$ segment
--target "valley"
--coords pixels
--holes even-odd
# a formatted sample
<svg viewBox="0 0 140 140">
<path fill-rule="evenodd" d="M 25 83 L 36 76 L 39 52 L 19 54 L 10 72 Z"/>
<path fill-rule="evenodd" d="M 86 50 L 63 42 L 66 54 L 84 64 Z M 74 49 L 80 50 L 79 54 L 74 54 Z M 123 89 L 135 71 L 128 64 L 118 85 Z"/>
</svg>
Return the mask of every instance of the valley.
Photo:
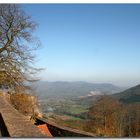
<svg viewBox="0 0 140 140">
<path fill-rule="evenodd" d="M 111 115 L 107 117 L 110 121 L 118 116 L 114 116 L 117 113 L 121 112 L 124 114 L 124 118 L 126 119 L 126 122 L 122 122 L 127 126 L 127 124 L 125 124 L 128 120 L 128 116 L 131 112 L 127 109 L 132 107 L 131 111 L 133 111 L 134 107 L 134 106 L 139 107 L 140 99 L 140 86 L 138 85 L 134 87 L 127 89 L 124 88 L 122 89 L 118 87 L 118 89 L 114 86 L 112 86 L 113 88 L 108 87 L 107 83 L 106 86 L 102 87 L 99 84 L 95 89 L 95 83 L 94 86 L 89 88 L 88 83 L 83 83 L 87 85 L 86 86 L 82 84 L 82 89 L 81 87 L 81 83 L 77 85 L 75 85 L 72 83 L 65 83 L 62 87 L 62 82 L 57 82 L 57 84 L 55 83 L 51 83 L 51 89 L 53 87 L 49 93 L 49 87 L 44 86 L 46 87 L 41 91 L 43 91 L 40 95 L 36 93 L 38 96 L 41 111 L 43 112 L 43 117 L 50 121 L 54 122 L 59 125 L 68 127 L 89 132 L 100 135 L 117 136 L 118 132 L 113 131 L 115 132 L 109 133 L 111 132 L 110 127 L 112 126 L 108 126 L 109 130 L 104 131 L 102 127 L 102 111 L 100 112 L 96 109 L 103 110 L 108 113 L 114 111 L 115 114 L 113 116 L 110 114 Z M 112 124 L 114 128 L 114 129 L 118 129 L 116 125 L 116 124 Z M 85 93 L 81 92 L 83 94 L 80 94 L 80 90 L 82 91 L 84 86 L 84 88 Z M 127 132 L 121 135 L 123 136 L 127 135 Z M 74 91 L 75 90 L 79 91 L 78 94 Z M 123 131 L 127 131 L 127 127 L 126 129 L 125 127 Z M 106 108 L 102 107 L 104 103 Z M 111 109 L 110 105 L 115 107 Z M 107 122 L 110 123 L 107 125 L 111 125 L 112 122 Z M 90 124 L 94 124 L 95 127 L 91 127 L 93 126 Z M 126 114 L 122 112 L 124 111 L 122 110 L 125 110 Z M 96 118 L 97 113 L 99 116 Z M 118 120 L 114 120 L 114 123 L 117 121 Z M 63 93 L 59 92 L 63 90 Z M 100 131 L 102 132 L 98 132 L 98 128 Z M 92 107 L 94 110 L 92 112 Z M 92 113 L 93 112 L 94 116 L 93 117 Z M 44 89 L 45 89 L 46 88 L 46 93 Z M 71 84 L 73 84 L 73 88 L 72 86 Z M 65 96 L 64 92 L 66 92 Z M 117 109 L 115 112 L 115 108 Z M 93 121 L 95 118 L 95 122 Z M 115 90 L 113 89 L 115 87 Z"/>
<path fill-rule="evenodd" d="M 119 87 L 115 86 L 111 84 L 98 84 L 83 82 L 63 82 L 59 81 L 61 82 L 43 82 L 37 83 L 37 86 L 33 85 L 33 87 L 39 87 L 37 88 L 36 89 L 36 94 L 38 97 L 41 111 L 43 112 L 43 116 L 47 118 L 49 120 L 65 126 L 82 130 L 84 130 L 85 124 L 88 119 L 88 113 L 89 109 L 93 104 L 96 100 L 100 98 L 100 96 L 109 95 L 111 95 L 115 93 L 124 90 Z"/>
</svg>

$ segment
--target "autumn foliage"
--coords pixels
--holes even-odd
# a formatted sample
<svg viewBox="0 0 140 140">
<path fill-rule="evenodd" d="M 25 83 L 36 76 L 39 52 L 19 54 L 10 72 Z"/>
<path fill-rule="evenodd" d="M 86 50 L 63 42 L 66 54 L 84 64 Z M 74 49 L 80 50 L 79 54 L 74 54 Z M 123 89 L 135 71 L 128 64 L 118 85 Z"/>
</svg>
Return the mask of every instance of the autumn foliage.
<svg viewBox="0 0 140 140">
<path fill-rule="evenodd" d="M 113 137 L 136 137 L 140 136 L 140 103 L 128 104 L 124 104 L 108 96 L 102 96 L 90 109 L 88 115 L 90 119 L 88 120 L 86 126 L 83 128 L 87 131 L 89 131 L 98 135 L 98 136 Z"/>
<path fill-rule="evenodd" d="M 39 113 L 39 106 L 37 100 L 38 99 L 34 96 L 27 94 L 11 94 L 10 97 L 11 104 L 20 112 L 25 115 L 31 115 Z"/>
</svg>

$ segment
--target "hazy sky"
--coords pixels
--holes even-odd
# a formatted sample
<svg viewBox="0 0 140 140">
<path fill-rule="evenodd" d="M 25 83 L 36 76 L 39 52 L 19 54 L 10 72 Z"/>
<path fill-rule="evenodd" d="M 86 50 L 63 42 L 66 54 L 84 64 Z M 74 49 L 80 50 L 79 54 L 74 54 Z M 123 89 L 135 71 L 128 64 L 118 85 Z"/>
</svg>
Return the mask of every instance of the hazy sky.
<svg viewBox="0 0 140 140">
<path fill-rule="evenodd" d="M 92 4 L 35 4 L 33 5 L 29 4 L 27 5 L 22 5 L 27 14 L 31 15 L 34 21 L 38 22 L 38 27 L 35 34 L 40 38 L 42 44 L 42 48 L 37 53 L 37 65 L 41 67 L 45 67 L 47 69 L 41 73 L 42 80 L 53 81 L 59 80 L 68 81 L 85 81 L 98 83 L 102 82 L 107 83 L 111 83 L 123 86 L 139 84 L 140 82 L 140 5 L 122 4 L 124 5 Z"/>
</svg>

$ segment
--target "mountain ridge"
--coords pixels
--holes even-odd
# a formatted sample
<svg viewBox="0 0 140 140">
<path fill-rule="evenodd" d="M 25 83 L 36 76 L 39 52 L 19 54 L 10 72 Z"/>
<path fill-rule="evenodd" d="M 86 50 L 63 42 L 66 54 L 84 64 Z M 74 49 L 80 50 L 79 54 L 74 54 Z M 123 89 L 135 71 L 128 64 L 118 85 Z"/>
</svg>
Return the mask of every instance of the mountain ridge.
<svg viewBox="0 0 140 140">
<path fill-rule="evenodd" d="M 129 103 L 140 102 L 140 84 L 139 84 L 135 86 L 125 90 L 119 93 L 114 94 L 111 96 L 125 103 Z"/>
<path fill-rule="evenodd" d="M 45 81 L 41 81 L 31 86 L 36 90 L 36 92 L 40 95 L 48 95 L 61 96 L 65 95 L 80 96 L 84 96 L 88 94 L 92 91 L 99 91 L 107 94 L 111 94 L 122 91 L 123 89 L 119 87 L 109 83 L 91 83 L 83 81 L 75 81 L 71 82 L 67 81 L 57 81 L 53 82 Z"/>
</svg>

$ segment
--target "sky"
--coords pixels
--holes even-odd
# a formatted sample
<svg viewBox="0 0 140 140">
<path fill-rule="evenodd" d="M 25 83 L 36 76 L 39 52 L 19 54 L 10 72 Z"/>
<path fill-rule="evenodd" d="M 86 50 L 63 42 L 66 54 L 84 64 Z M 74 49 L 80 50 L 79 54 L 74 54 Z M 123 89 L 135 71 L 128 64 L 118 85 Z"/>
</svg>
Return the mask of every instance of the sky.
<svg viewBox="0 0 140 140">
<path fill-rule="evenodd" d="M 85 81 L 95 83 L 111 83 L 120 86 L 133 86 L 140 83 L 140 4 L 72 4 L 23 4 L 22 7 L 27 14 L 31 16 L 34 21 L 38 23 L 38 27 L 34 34 L 40 39 L 41 43 L 41 48 L 36 53 L 37 58 L 36 65 L 40 67 L 47 68 L 39 74 L 41 80 L 50 81 Z"/>
</svg>

